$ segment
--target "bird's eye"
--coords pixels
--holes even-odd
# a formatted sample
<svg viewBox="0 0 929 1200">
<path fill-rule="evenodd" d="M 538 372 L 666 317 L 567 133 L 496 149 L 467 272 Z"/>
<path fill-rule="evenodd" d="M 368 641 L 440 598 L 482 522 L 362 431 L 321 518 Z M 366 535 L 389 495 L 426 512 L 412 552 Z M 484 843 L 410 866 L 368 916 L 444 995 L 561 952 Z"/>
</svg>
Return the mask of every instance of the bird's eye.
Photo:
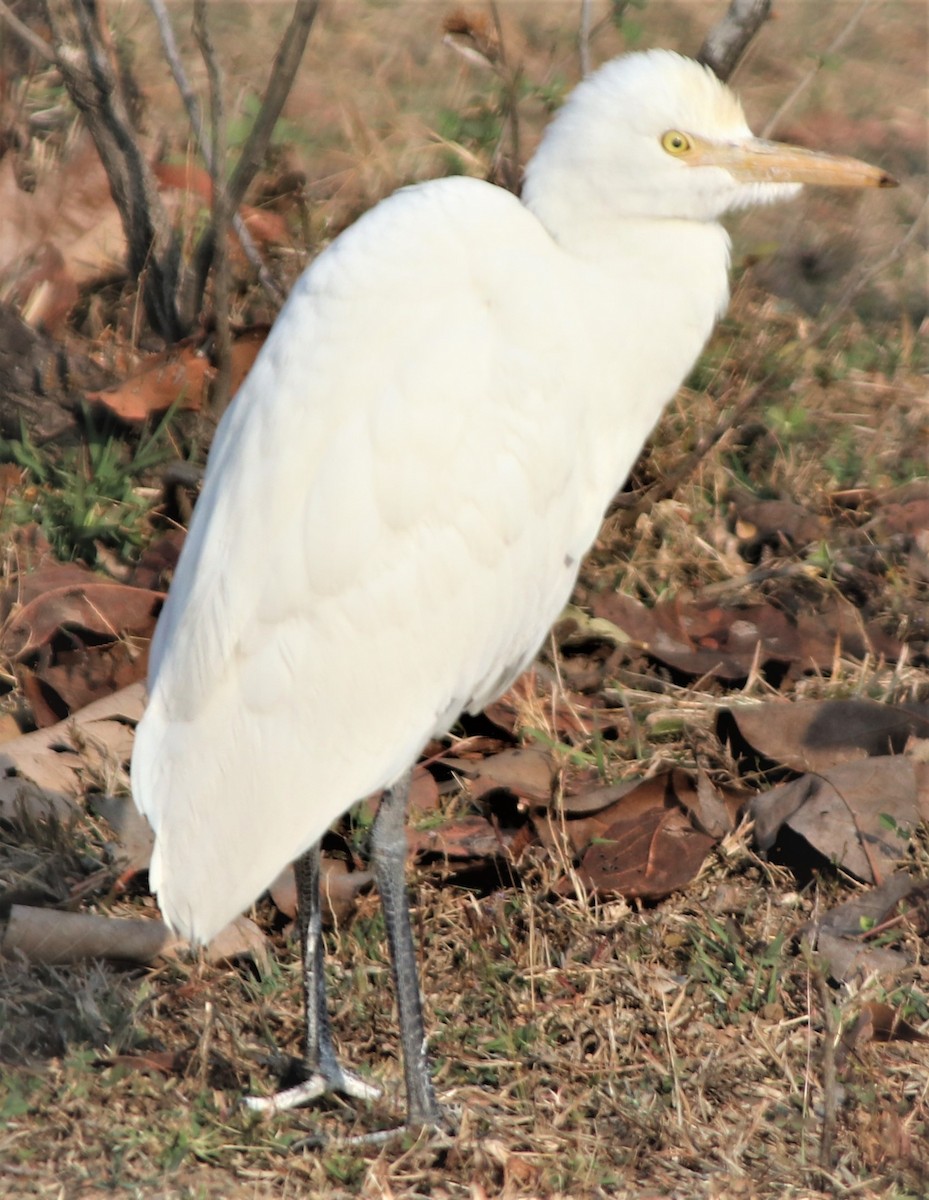
<svg viewBox="0 0 929 1200">
<path fill-rule="evenodd" d="M 669 130 L 661 137 L 661 144 L 664 150 L 673 155 L 678 156 L 685 154 L 691 149 L 691 140 L 683 133 L 676 130 Z"/>
</svg>

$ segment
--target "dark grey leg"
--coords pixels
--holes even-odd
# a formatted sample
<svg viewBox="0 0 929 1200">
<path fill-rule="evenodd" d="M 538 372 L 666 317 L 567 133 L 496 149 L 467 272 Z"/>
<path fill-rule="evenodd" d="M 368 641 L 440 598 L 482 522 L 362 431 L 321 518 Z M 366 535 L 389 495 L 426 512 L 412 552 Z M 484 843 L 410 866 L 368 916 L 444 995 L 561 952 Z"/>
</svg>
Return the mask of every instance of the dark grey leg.
<svg viewBox="0 0 929 1200">
<path fill-rule="evenodd" d="M 305 1063 L 309 1074 L 335 1067 L 336 1060 L 332 1043 L 326 996 L 320 891 L 321 864 L 318 844 L 294 863 L 298 913 L 297 917 L 302 963 L 304 1006 L 306 1023 Z"/>
<path fill-rule="evenodd" d="M 328 1091 L 339 1091 L 356 1098 L 371 1100 L 380 1096 L 380 1089 L 341 1067 L 337 1060 L 332 1041 L 326 997 L 320 892 L 320 854 L 318 844 L 295 862 L 298 910 L 297 921 L 302 959 L 306 1036 L 305 1063 L 307 1077 L 299 1084 L 269 1097 L 246 1097 L 245 1104 L 254 1111 L 277 1112 L 308 1103 Z"/>
<path fill-rule="evenodd" d="M 405 879 L 406 836 L 405 822 L 411 772 L 407 772 L 395 785 L 384 793 L 372 831 L 373 864 L 384 915 L 398 1005 L 400 1032 L 407 1096 L 407 1119 L 410 1125 L 442 1125 L 442 1113 L 435 1096 L 429 1072 L 418 969 L 410 919 Z"/>
</svg>

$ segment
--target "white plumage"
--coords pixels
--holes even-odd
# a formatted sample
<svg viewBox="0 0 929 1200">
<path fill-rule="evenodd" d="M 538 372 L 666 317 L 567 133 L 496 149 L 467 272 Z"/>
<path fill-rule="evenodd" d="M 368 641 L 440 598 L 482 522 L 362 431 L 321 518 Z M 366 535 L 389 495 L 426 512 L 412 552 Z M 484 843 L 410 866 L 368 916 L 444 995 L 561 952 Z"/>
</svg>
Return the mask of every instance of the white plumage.
<svg viewBox="0 0 929 1200">
<path fill-rule="evenodd" d="M 753 141 L 736 98 L 704 68 L 664 51 L 615 60 L 578 87 L 550 127 L 527 171 L 523 202 L 490 184 L 454 177 L 403 190 L 374 208 L 318 257 L 297 284 L 216 436 L 201 498 L 153 644 L 148 709 L 137 730 L 132 772 L 134 793 L 157 833 L 151 876 L 167 921 L 188 936 L 204 941 L 255 899 L 284 865 L 307 851 L 350 804 L 398 780 L 430 737 L 498 695 L 531 660 L 568 595 L 605 509 L 727 303 L 728 238 L 716 219 L 730 208 L 792 194 L 801 180 L 864 185 L 888 181 L 870 167 Z"/>
</svg>

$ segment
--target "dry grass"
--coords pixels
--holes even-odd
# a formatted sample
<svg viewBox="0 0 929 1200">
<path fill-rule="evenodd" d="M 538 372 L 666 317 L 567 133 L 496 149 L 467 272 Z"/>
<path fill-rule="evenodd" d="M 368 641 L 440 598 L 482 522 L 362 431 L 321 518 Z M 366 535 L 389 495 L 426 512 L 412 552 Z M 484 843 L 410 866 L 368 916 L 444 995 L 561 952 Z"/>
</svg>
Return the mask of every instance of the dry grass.
<svg viewBox="0 0 929 1200">
<path fill-rule="evenodd" d="M 556 895 L 561 866 L 537 851 L 479 891 L 455 886 L 437 870 L 414 881 L 437 1089 L 460 1121 L 457 1133 L 376 1148 L 312 1147 L 317 1132 L 337 1135 L 389 1125 L 402 1105 L 402 1080 L 377 901 L 366 897 L 350 926 L 329 935 L 335 1033 L 344 1055 L 386 1084 L 385 1098 L 370 1110 L 333 1100 L 268 1122 L 236 1107 L 241 1092 L 268 1089 L 300 1040 L 298 967 L 268 908 L 264 913 L 281 955 L 263 977 L 252 968 L 173 963 L 147 973 L 91 964 L 56 969 L 0 963 L 0 1195 L 77 1198 L 452 1197 L 663 1197 L 759 1200 L 835 1195 L 900 1200 L 929 1193 L 929 1061 L 924 1043 L 863 1044 L 834 1076 L 833 1039 L 866 999 L 887 999 L 889 981 L 872 978 L 855 991 L 828 988 L 797 934 L 808 919 L 856 886 L 828 869 L 798 873 L 758 859 L 745 828 L 726 839 L 688 890 L 649 908 Z M 894 252 L 916 211 L 927 164 L 916 144 L 925 116 L 923 6 L 907 2 L 874 6 L 837 63 L 822 74 L 791 124 L 842 111 L 859 123 L 837 129 L 833 142 L 850 153 L 865 149 L 875 120 L 888 144 L 869 152 L 906 176 L 899 196 L 818 200 L 739 224 L 734 306 L 636 472 L 643 487 L 673 477 L 684 453 L 719 433 L 666 498 L 611 518 L 584 574 L 586 588 L 615 584 L 648 598 L 701 586 L 744 587 L 752 569 L 734 532 L 733 499 L 740 490 L 789 497 L 824 515 L 839 488 L 892 486 L 924 473 L 929 430 L 920 324 L 927 314 L 918 237 L 889 269 L 865 281 L 864 267 Z M 446 170 L 450 155 L 476 170 L 494 151 L 449 121 L 437 138 L 437 111 L 493 116 L 494 82 L 465 69 L 439 45 L 440 6 L 358 3 L 328 14 L 288 117 L 305 138 L 281 152 L 308 173 L 314 246 L 395 184 Z M 737 768 L 714 734 L 720 687 L 692 687 L 630 662 L 616 675 L 639 732 L 613 748 L 608 770 L 616 779 L 668 760 L 708 766 L 719 779 L 734 779 Z M 151 907 L 143 894 L 113 900 L 103 828 L 87 820 L 68 830 L 27 826 L 5 831 L 0 864 L 7 899 L 90 904 L 112 911 Z M 899 669 L 839 662 L 831 675 L 802 679 L 797 695 L 926 695 L 926 579 L 892 560 L 870 609 L 896 630 L 910 628 L 911 662 Z M 811 49 L 825 44 L 850 6 L 786 4 L 742 73 L 753 114 L 772 112 Z M 553 90 L 575 75 L 574 5 L 503 6 L 531 79 Z M 648 42 L 693 49 L 700 40 L 692 6 L 655 5 L 634 16 Z M 929 962 L 915 932 L 902 932 L 914 965 L 889 993 L 922 1028 L 929 1017 Z M 834 566 L 851 541 L 802 558 L 770 550 L 763 563 L 803 568 L 813 587 L 842 587 Z M 255 77 L 255 44 L 238 31 L 229 75 Z M 140 1070 L 119 1056 L 175 1052 L 173 1070 Z M 127 35 L 142 36 L 146 15 L 131 6 L 120 13 Z M 527 99 L 527 145 L 544 114 L 539 92 Z M 595 45 L 598 60 L 621 48 L 622 35 L 610 29 Z M 860 282 L 848 309 L 834 322 L 829 306 Z M 926 850 L 917 842 L 909 867 L 926 873 Z M 753 676 L 743 693 L 764 694 L 771 685 Z M 153 58 L 142 66 L 168 97 Z M 825 1126 L 835 1153 L 820 1165 Z"/>
</svg>

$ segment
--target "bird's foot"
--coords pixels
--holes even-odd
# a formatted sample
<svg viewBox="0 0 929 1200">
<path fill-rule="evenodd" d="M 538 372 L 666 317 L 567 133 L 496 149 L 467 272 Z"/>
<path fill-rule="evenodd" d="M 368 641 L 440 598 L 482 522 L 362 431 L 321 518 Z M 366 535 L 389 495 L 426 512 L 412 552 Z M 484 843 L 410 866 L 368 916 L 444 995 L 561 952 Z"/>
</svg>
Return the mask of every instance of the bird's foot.
<svg viewBox="0 0 929 1200">
<path fill-rule="evenodd" d="M 334 1135 L 318 1132 L 293 1144 L 293 1149 L 316 1149 L 384 1145 L 400 1138 L 423 1139 L 440 1144 L 450 1145 L 456 1135 L 458 1124 L 458 1114 L 451 1114 L 443 1109 L 437 1116 L 423 1119 L 409 1118 L 401 1124 L 382 1130 L 376 1130 L 358 1134 Z"/>
<path fill-rule="evenodd" d="M 267 1097 L 247 1096 L 242 1102 L 251 1111 L 269 1115 L 286 1111 L 311 1102 L 328 1093 L 337 1092 L 352 1098 L 368 1101 L 376 1100 L 381 1094 L 381 1088 L 364 1080 L 356 1074 L 341 1067 L 337 1064 L 311 1069 L 307 1077 L 297 1084 Z"/>
</svg>

